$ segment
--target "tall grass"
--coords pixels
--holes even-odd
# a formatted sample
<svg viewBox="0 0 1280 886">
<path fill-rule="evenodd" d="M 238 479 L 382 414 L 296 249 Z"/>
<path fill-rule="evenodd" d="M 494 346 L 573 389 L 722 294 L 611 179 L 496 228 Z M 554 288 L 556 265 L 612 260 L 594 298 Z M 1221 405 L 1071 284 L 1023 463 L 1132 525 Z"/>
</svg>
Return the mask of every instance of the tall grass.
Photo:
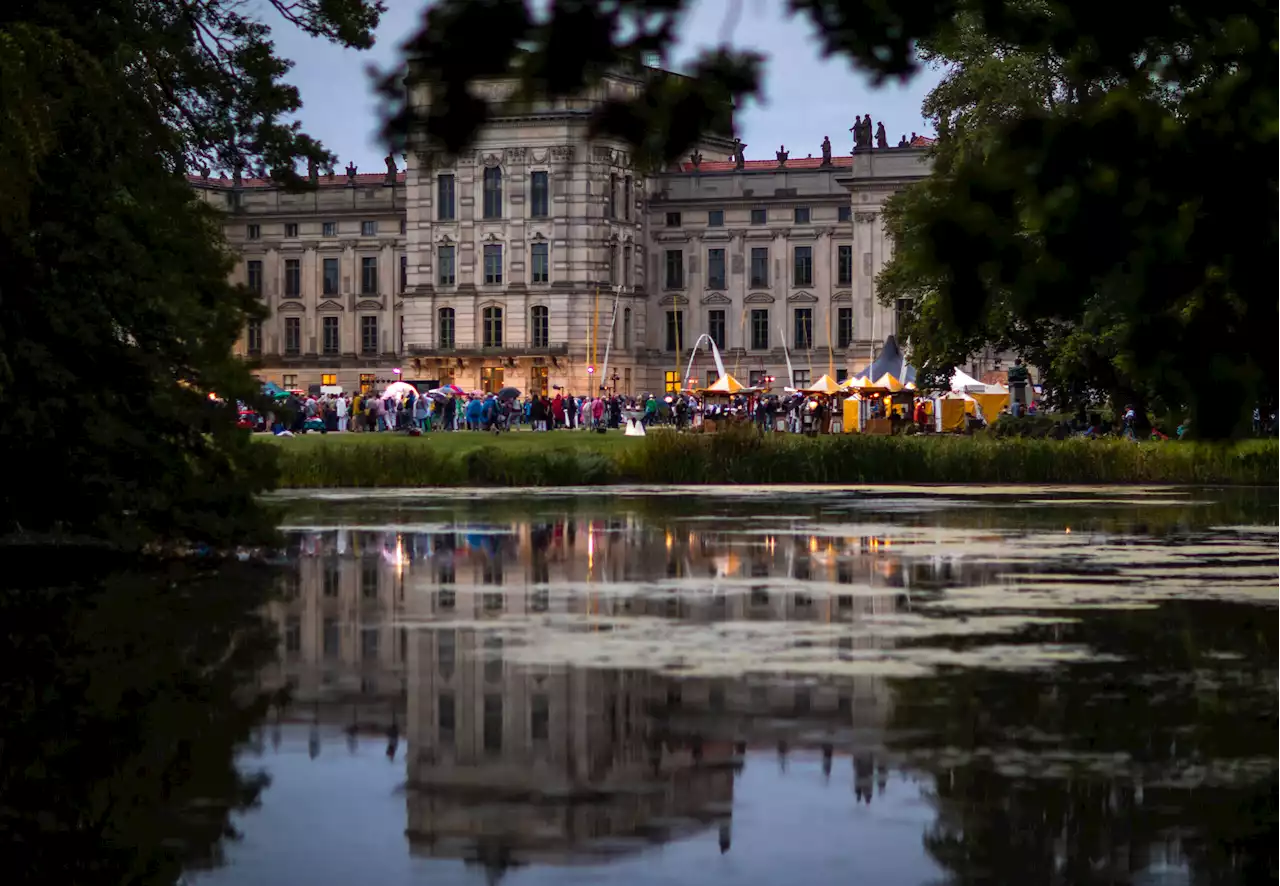
<svg viewBox="0 0 1280 886">
<path fill-rule="evenodd" d="M 677 484 L 1142 484 L 1277 485 L 1280 447 L 1274 439 L 1231 444 L 1021 439 L 844 436 L 814 439 L 785 435 L 756 436 L 753 432 L 704 435 L 659 432 L 611 450 L 577 447 L 567 434 L 563 446 L 529 449 L 483 444 L 464 449 L 434 447 L 424 438 L 390 438 L 357 446 L 341 445 L 280 446 L 280 484 L 287 488 L 335 487 L 566 486 L 630 483 Z"/>
</svg>

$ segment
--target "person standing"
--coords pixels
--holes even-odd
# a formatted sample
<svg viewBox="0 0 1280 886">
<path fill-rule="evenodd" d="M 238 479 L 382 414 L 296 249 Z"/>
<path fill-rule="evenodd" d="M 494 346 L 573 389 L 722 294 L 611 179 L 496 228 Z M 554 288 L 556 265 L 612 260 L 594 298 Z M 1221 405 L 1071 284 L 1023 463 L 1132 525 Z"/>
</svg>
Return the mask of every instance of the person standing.
<svg viewBox="0 0 1280 886">
<path fill-rule="evenodd" d="M 348 403 L 344 395 L 338 395 L 335 399 L 334 408 L 337 419 L 337 431 L 342 432 L 347 431 L 349 418 L 348 411 Z"/>
</svg>

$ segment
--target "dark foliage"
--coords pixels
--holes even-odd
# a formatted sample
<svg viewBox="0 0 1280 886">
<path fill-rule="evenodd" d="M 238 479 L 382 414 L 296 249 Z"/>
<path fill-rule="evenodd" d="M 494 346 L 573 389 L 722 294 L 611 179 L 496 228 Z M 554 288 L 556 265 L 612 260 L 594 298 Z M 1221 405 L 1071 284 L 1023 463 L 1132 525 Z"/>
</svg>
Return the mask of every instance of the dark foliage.
<svg viewBox="0 0 1280 886">
<path fill-rule="evenodd" d="M 126 547 L 207 543 L 225 545 L 262 538 L 271 528 L 255 498 L 275 478 L 271 456 L 234 429 L 235 398 L 253 398 L 256 385 L 230 350 L 258 306 L 247 291 L 227 283 L 230 262 L 215 215 L 195 198 L 181 173 L 197 163 L 236 173 L 267 173 L 297 183 L 293 168 L 304 159 L 330 164 L 333 158 L 283 117 L 301 106 L 297 92 L 280 80 L 290 65 L 274 55 L 267 28 L 236 3 L 158 0 L 85 4 L 18 0 L 0 8 L 0 330 L 0 457 L 20 478 L 4 485 L 1 534 L 103 537 Z M 287 20 L 309 32 L 352 46 L 369 46 L 381 6 L 360 0 L 274 5 Z"/>
</svg>

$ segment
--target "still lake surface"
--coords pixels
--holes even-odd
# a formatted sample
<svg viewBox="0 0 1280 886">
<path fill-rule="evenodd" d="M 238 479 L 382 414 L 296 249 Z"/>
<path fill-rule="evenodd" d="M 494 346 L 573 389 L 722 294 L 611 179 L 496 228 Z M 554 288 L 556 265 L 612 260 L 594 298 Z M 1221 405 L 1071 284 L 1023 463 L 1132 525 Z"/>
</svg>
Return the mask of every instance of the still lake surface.
<svg viewBox="0 0 1280 886">
<path fill-rule="evenodd" d="M 1277 506 L 1275 490 L 1024 488 L 779 489 L 741 488 L 318 493 L 279 496 L 289 549 L 283 567 L 132 590 L 85 611 L 84 595 L 57 619 L 57 668 L 40 679 L 70 688 L 42 701 L 28 690 L 25 741 L 7 740 L 0 822 L 43 821 L 23 846 L 24 871 L 55 858 L 82 882 L 161 882 L 179 875 L 196 884 L 683 884 L 867 883 L 1221 884 L 1275 881 L 1277 865 Z M 79 820 L 111 820 L 109 832 L 86 839 L 55 826 L 74 805 Z M 25 748 L 44 768 L 18 767 Z"/>
</svg>

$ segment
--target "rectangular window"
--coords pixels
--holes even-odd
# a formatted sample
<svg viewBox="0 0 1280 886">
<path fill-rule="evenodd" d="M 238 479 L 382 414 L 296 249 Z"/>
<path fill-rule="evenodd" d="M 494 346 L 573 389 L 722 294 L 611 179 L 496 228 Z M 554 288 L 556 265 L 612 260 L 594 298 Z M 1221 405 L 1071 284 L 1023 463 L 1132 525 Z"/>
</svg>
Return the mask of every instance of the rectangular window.
<svg viewBox="0 0 1280 886">
<path fill-rule="evenodd" d="M 622 393 L 630 394 L 632 390 L 632 375 L 631 377 L 632 370 L 629 368 L 624 368 L 623 373 L 623 386 Z"/>
<path fill-rule="evenodd" d="M 849 377 L 849 370 L 844 368 L 836 369 L 835 381 L 840 384 L 845 383 Z M 844 583 L 852 583 L 851 580 Z"/>
<path fill-rule="evenodd" d="M 247 348 L 249 355 L 254 356 L 261 355 L 263 346 L 263 329 L 261 320 L 249 320 L 247 328 Z"/>
<path fill-rule="evenodd" d="M 725 311 L 720 309 L 708 311 L 708 334 L 717 347 L 722 351 L 726 348 L 725 341 L 726 319 Z"/>
<path fill-rule="evenodd" d="M 631 281 L 632 247 L 626 244 L 623 248 L 623 261 L 622 274 L 620 282 L 625 286 L 631 286 Z"/>
<path fill-rule="evenodd" d="M 763 208 L 759 208 L 757 209 L 752 209 L 751 214 L 750 223 L 753 225 L 765 225 L 767 222 L 767 210 Z"/>
<path fill-rule="evenodd" d="M 810 207 L 796 207 L 794 211 L 794 223 L 798 225 L 806 225 L 810 223 Z"/>
<path fill-rule="evenodd" d="M 400 261 L 399 288 L 401 292 L 407 291 L 408 255 L 400 255 Z"/>
<path fill-rule="evenodd" d="M 247 226 L 247 239 L 252 240 L 259 240 L 261 235 L 260 230 L 260 225 L 256 224 L 251 224 Z"/>
<path fill-rule="evenodd" d="M 340 649 L 340 629 L 336 619 L 327 616 L 322 623 L 322 645 L 324 657 L 328 659 L 333 659 L 338 657 Z"/>
<path fill-rule="evenodd" d="M 530 267 L 530 283 L 549 283 L 549 244 L 540 242 L 531 244 Z"/>
<path fill-rule="evenodd" d="M 750 321 L 751 325 L 751 349 L 756 350 L 767 350 L 770 346 L 769 315 L 768 309 L 753 309 L 751 313 Z"/>
<path fill-rule="evenodd" d="M 406 235 L 407 231 L 407 219 L 401 218 L 399 221 L 399 232 L 401 236 Z"/>
<path fill-rule="evenodd" d="M 483 219 L 497 219 L 502 217 L 503 211 L 502 176 L 501 168 L 496 167 L 486 167 L 483 172 Z"/>
<path fill-rule="evenodd" d="M 376 374 L 372 373 L 361 373 L 359 376 L 359 389 L 362 394 L 372 393 L 376 382 Z"/>
<path fill-rule="evenodd" d="M 758 288 L 769 286 L 769 247 L 753 247 L 751 251 L 750 276 L 750 286 Z"/>
<path fill-rule="evenodd" d="M 361 258 L 361 294 L 372 295 L 378 293 L 378 262 L 377 257 L 367 256 Z"/>
<path fill-rule="evenodd" d="M 676 393 L 681 389 L 680 372 L 673 370 L 666 370 L 664 374 L 664 388 L 666 393 Z"/>
<path fill-rule="evenodd" d="M 853 339 L 853 307 L 840 307 L 837 313 L 837 348 L 847 348 L 851 346 Z"/>
<path fill-rule="evenodd" d="M 549 389 L 549 369 L 545 366 L 533 366 L 530 371 L 529 386 L 528 394 L 532 395 L 541 396 L 547 396 Z"/>
<path fill-rule="evenodd" d="M 438 310 L 438 341 L 440 349 L 451 349 L 455 347 L 455 312 L 453 308 L 445 307 Z"/>
<path fill-rule="evenodd" d="M 455 177 L 451 174 L 437 176 L 437 221 L 451 221 L 455 219 Z"/>
<path fill-rule="evenodd" d="M 337 356 L 340 352 L 340 318 L 331 316 L 322 318 L 323 345 L 323 355 L 328 356 Z"/>
<path fill-rule="evenodd" d="M 499 348 L 503 346 L 503 311 L 501 307 L 492 306 L 482 309 L 482 346 L 488 348 Z"/>
<path fill-rule="evenodd" d="M 706 286 L 710 289 L 723 289 L 726 285 L 726 271 L 725 250 L 721 248 L 708 249 L 707 258 L 707 275 Z"/>
<path fill-rule="evenodd" d="M 838 222 L 849 222 L 852 218 L 852 208 L 848 205 L 842 205 L 838 207 Z"/>
<path fill-rule="evenodd" d="M 287 223 L 285 226 L 285 237 L 290 239 L 297 238 L 299 234 L 299 227 L 297 223 Z"/>
<path fill-rule="evenodd" d="M 321 376 L 321 386 L 337 386 L 337 375 L 333 373 L 323 373 Z"/>
<path fill-rule="evenodd" d="M 724 225 L 724 210 L 710 210 L 708 213 L 708 227 L 720 227 Z"/>
<path fill-rule="evenodd" d="M 289 391 L 294 391 L 298 389 L 297 382 L 297 374 L 286 374 L 282 376 L 282 388 Z"/>
<path fill-rule="evenodd" d="M 481 367 L 481 390 L 485 393 L 496 393 L 504 387 L 505 367 Z M 486 575 L 486 583 L 491 583 L 494 575 L 490 566 Z"/>
<path fill-rule="evenodd" d="M 301 352 L 301 318 L 297 317 L 287 317 L 285 320 L 285 354 L 288 356 L 298 356 Z"/>
<path fill-rule="evenodd" d="M 442 245 L 437 249 L 438 285 L 447 286 L 455 285 L 456 280 L 455 273 L 455 247 L 451 245 Z"/>
<path fill-rule="evenodd" d="M 667 289 L 683 288 L 684 284 L 683 275 L 683 255 L 682 250 L 665 250 L 665 285 Z"/>
<path fill-rule="evenodd" d="M 633 191 L 633 180 L 631 176 L 624 176 L 624 188 L 623 205 L 624 219 L 630 221 L 632 217 L 632 213 L 634 204 Z"/>
<path fill-rule="evenodd" d="M 247 262 L 247 272 L 248 288 L 256 294 L 261 295 L 263 291 L 263 263 L 259 260 L 251 260 Z"/>
<path fill-rule="evenodd" d="M 670 352 L 680 351 L 687 345 L 683 333 L 683 312 L 678 310 L 666 311 L 666 350 Z"/>
<path fill-rule="evenodd" d="M 329 598 L 335 598 L 339 595 L 340 583 L 340 577 L 338 568 L 336 564 L 330 563 L 326 567 L 323 573 L 323 581 L 322 592 L 324 597 Z"/>
<path fill-rule="evenodd" d="M 813 312 L 811 308 L 796 308 L 794 312 L 794 323 L 793 348 L 797 350 L 808 350 L 813 348 Z"/>
<path fill-rule="evenodd" d="M 361 222 L 361 235 L 367 237 L 376 236 L 377 232 L 377 221 L 366 220 Z"/>
<path fill-rule="evenodd" d="M 486 753 L 492 755 L 496 755 L 501 753 L 503 742 L 503 699 L 501 694 L 485 694 L 483 705 L 483 746 Z"/>
<path fill-rule="evenodd" d="M 327 238 L 336 237 L 337 235 L 337 223 L 330 221 L 322 223 L 322 236 Z"/>
<path fill-rule="evenodd" d="M 837 285 L 851 285 L 853 272 L 852 265 L 853 257 L 851 245 L 838 245 Z"/>
<path fill-rule="evenodd" d="M 792 374 L 792 386 L 798 389 L 806 387 L 811 383 L 809 370 L 794 370 Z"/>
<path fill-rule="evenodd" d="M 380 636 L 377 627 L 364 627 L 361 632 L 362 661 L 376 661 L 378 658 Z"/>
<path fill-rule="evenodd" d="M 301 271 L 299 259 L 285 259 L 284 292 L 285 297 L 300 297 L 301 293 Z"/>
<path fill-rule="evenodd" d="M 549 695 L 538 693 L 531 696 L 530 721 L 530 740 L 535 741 L 545 741 L 549 739 Z"/>
<path fill-rule="evenodd" d="M 794 247 L 794 277 L 793 282 L 795 286 L 811 286 L 813 278 L 812 273 L 812 247 Z"/>
<path fill-rule="evenodd" d="M 530 216 L 536 218 L 544 218 L 549 216 L 549 174 L 545 171 L 536 171 L 531 174 L 530 207 Z"/>
<path fill-rule="evenodd" d="M 322 267 L 323 271 L 322 290 L 324 295 L 336 295 L 339 291 L 340 267 L 338 258 L 324 258 Z"/>
<path fill-rule="evenodd" d="M 669 228 L 681 226 L 681 213 L 677 212 L 667 212 L 665 215 L 665 226 Z"/>
<path fill-rule="evenodd" d="M 503 283 L 502 248 L 501 244 L 486 244 L 483 248 L 483 259 L 484 283 L 488 285 L 494 285 Z"/>
<path fill-rule="evenodd" d="M 617 219 L 617 199 L 618 177 L 615 173 L 611 173 L 609 179 L 607 209 L 607 218 L 612 219 Z"/>
<path fill-rule="evenodd" d="M 750 370 L 748 378 L 749 387 L 763 387 L 766 383 L 767 373 L 763 370 Z"/>
<path fill-rule="evenodd" d="M 544 348 L 548 346 L 549 340 L 549 309 L 544 306 L 534 306 L 531 310 L 531 343 L 533 347 Z"/>
<path fill-rule="evenodd" d="M 440 692 L 438 698 L 438 740 L 443 745 L 452 745 L 454 742 L 456 726 L 456 715 L 454 694 L 450 692 Z"/>
<path fill-rule="evenodd" d="M 379 351 L 378 338 L 378 318 L 374 316 L 362 316 L 360 320 L 361 328 L 361 352 L 366 355 L 375 354 Z"/>
</svg>

